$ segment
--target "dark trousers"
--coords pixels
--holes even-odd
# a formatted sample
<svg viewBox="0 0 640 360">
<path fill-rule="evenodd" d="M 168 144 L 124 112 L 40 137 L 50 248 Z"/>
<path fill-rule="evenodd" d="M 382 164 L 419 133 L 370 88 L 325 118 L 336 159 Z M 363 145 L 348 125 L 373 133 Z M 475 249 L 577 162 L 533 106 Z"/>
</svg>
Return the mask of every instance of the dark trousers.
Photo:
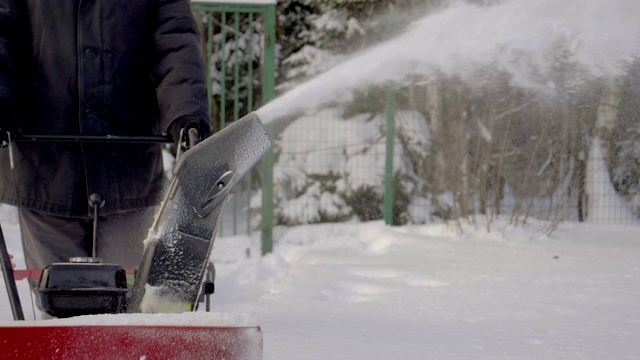
<svg viewBox="0 0 640 360">
<path fill-rule="evenodd" d="M 67 262 L 70 257 L 91 257 L 93 238 L 93 219 L 86 217 L 63 217 L 35 211 L 19 209 L 20 227 L 26 265 L 28 269 L 41 269 L 54 262 Z M 141 260 L 143 249 L 143 243 L 154 218 L 156 207 L 152 207 L 121 213 L 99 216 L 97 243 L 97 255 L 105 263 L 114 263 L 127 268 L 133 268 L 138 266 Z"/>
</svg>

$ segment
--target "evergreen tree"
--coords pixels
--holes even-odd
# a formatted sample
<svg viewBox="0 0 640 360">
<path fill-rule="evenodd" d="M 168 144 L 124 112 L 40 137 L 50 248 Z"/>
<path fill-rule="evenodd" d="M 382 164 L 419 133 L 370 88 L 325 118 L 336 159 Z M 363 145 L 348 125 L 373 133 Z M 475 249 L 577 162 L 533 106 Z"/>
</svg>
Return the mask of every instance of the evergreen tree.
<svg viewBox="0 0 640 360">
<path fill-rule="evenodd" d="M 397 7 L 404 8 L 412 5 L 417 1 L 405 0 L 386 1 L 380 0 L 285 0 L 279 4 L 280 22 L 281 63 L 279 77 L 279 90 L 288 90 L 302 80 L 315 76 L 327 70 L 342 60 L 346 55 L 379 41 L 390 34 L 390 20 L 387 15 Z"/>
</svg>

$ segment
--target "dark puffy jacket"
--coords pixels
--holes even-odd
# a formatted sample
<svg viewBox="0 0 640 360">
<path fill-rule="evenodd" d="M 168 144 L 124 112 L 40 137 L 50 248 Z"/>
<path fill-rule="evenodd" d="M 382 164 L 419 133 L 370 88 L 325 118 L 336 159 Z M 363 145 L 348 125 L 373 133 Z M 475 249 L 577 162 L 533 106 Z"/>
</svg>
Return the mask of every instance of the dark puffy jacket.
<svg viewBox="0 0 640 360">
<path fill-rule="evenodd" d="M 206 81 L 197 26 L 192 15 L 189 0 L 0 0 L 0 99 L 15 105 L 16 116 L 10 127 L 14 132 L 48 134 L 161 135 L 174 119 L 184 116 L 193 116 L 208 122 Z M 29 143 L 13 143 L 15 170 L 9 170 L 9 149 L 0 149 L 0 201 L 28 208 L 65 216 L 83 216 L 89 213 L 87 198 L 89 194 L 100 193 L 106 201 L 101 213 L 114 213 L 157 204 L 162 191 L 163 181 L 163 164 L 160 145 L 132 144 L 97 144 Z"/>
</svg>

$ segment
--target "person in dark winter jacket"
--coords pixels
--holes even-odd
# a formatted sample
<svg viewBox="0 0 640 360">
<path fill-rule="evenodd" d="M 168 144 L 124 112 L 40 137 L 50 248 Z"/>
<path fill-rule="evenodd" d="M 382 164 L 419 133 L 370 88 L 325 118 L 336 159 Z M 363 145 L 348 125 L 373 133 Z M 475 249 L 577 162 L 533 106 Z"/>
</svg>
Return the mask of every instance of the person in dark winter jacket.
<svg viewBox="0 0 640 360">
<path fill-rule="evenodd" d="M 0 0 L 0 136 L 7 141 L 11 134 L 73 134 L 152 135 L 171 134 L 175 140 L 183 127 L 198 127 L 201 137 L 209 134 L 209 122 L 206 80 L 197 25 L 192 14 L 189 0 L 63 0 Z M 98 229 L 98 258 L 127 267 L 137 266 L 142 254 L 142 243 L 151 224 L 163 187 L 163 164 L 160 144 L 13 142 L 8 149 L 0 149 L 0 202 L 18 206 L 27 268 L 42 268 L 50 263 L 67 261 L 72 256 L 90 256 L 93 236 L 93 207 L 89 203 L 90 196 L 102 198 Z"/>
</svg>

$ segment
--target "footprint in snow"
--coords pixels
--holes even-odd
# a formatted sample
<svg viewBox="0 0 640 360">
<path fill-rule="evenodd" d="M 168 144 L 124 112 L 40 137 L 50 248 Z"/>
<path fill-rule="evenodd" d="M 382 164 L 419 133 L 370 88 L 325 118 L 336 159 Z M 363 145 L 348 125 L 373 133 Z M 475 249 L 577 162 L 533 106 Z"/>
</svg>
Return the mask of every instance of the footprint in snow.
<svg viewBox="0 0 640 360">
<path fill-rule="evenodd" d="M 450 285 L 446 282 L 434 279 L 431 279 L 424 277 L 409 276 L 404 278 L 403 280 L 406 284 L 410 286 L 421 287 L 442 287 Z"/>
<path fill-rule="evenodd" d="M 358 247 L 361 252 L 368 255 L 381 255 L 386 253 L 390 248 L 393 243 L 392 239 L 382 237 L 380 238 L 363 241 L 361 240 Z"/>
<path fill-rule="evenodd" d="M 347 273 L 355 276 L 360 277 L 374 279 L 395 279 L 401 277 L 407 273 L 402 271 L 386 268 L 350 268 L 352 269 L 347 269 Z"/>
<path fill-rule="evenodd" d="M 372 301 L 376 299 L 378 295 L 386 293 L 390 291 L 382 286 L 355 282 L 340 282 L 326 289 L 320 291 L 324 299 L 331 301 L 356 302 L 363 302 Z"/>
<path fill-rule="evenodd" d="M 387 280 L 396 280 L 410 286 L 421 287 L 442 287 L 450 285 L 446 282 L 431 278 L 414 275 L 408 272 L 389 268 L 366 268 L 360 267 L 358 268 L 351 268 L 346 270 L 347 273 L 354 276 L 372 279 Z"/>
</svg>

